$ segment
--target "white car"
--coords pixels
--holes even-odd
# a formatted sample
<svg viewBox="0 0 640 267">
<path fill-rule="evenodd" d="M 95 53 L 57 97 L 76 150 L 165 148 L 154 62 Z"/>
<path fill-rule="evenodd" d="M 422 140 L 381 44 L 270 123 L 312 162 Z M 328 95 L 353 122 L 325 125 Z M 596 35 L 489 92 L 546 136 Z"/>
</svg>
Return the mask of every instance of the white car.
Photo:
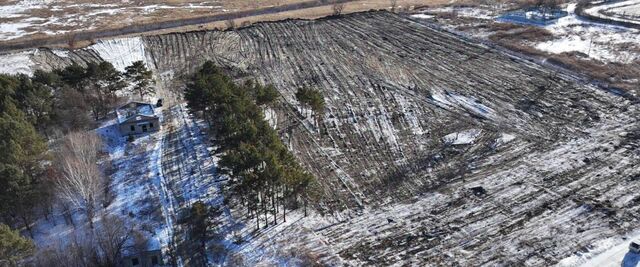
<svg viewBox="0 0 640 267">
<path fill-rule="evenodd" d="M 629 251 L 635 253 L 640 253 L 640 241 L 632 241 L 629 245 Z"/>
</svg>

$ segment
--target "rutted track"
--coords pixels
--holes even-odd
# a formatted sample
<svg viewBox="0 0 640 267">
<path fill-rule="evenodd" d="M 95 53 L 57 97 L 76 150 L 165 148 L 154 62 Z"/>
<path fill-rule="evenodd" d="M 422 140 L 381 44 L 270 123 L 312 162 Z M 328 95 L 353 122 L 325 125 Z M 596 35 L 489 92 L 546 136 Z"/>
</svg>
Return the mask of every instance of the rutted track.
<svg viewBox="0 0 640 267">
<path fill-rule="evenodd" d="M 162 164 L 164 180 L 168 189 L 168 194 L 172 201 L 175 210 L 171 215 L 174 222 L 174 229 L 175 233 L 174 240 L 179 265 L 192 266 L 206 266 L 207 264 L 199 253 L 195 252 L 199 250 L 194 242 L 189 242 L 190 238 L 187 227 L 179 220 L 184 218 L 194 201 L 214 202 L 219 205 L 222 201 L 215 197 L 220 194 L 217 186 L 212 185 L 215 181 L 215 165 L 212 160 L 203 157 L 203 151 L 198 151 L 205 145 L 195 136 L 200 134 L 199 129 L 185 111 L 183 105 L 177 105 L 164 112 L 163 127 L 167 133 L 163 141 L 163 147 Z"/>
<path fill-rule="evenodd" d="M 570 255 L 596 240 L 626 232 L 639 226 L 629 214 L 639 208 L 630 201 L 639 188 L 628 177 L 637 177 L 638 152 L 636 139 L 622 136 L 627 132 L 637 132 L 637 107 L 626 100 L 575 80 L 573 76 L 507 55 L 490 47 L 477 44 L 407 18 L 385 13 L 367 13 L 313 22 L 295 21 L 262 24 L 233 32 L 207 32 L 146 37 L 147 49 L 157 69 L 188 72 L 205 60 L 213 60 L 222 65 L 238 68 L 263 82 L 275 84 L 283 95 L 284 105 L 278 109 L 278 127 L 296 154 L 321 179 L 331 206 L 359 208 L 361 199 L 367 207 L 385 205 L 383 210 L 368 211 L 346 223 L 320 230 L 342 257 L 353 264 L 394 264 L 400 259 L 416 263 L 477 265 L 484 264 L 511 264 L 548 265 Z M 323 90 L 328 107 L 319 131 L 314 127 L 312 117 L 295 124 L 302 114 L 295 111 L 294 91 L 300 86 L 311 86 Z M 444 135 L 470 128 L 483 129 L 483 134 L 473 145 L 447 146 L 441 139 Z M 466 188 L 481 186 L 488 192 L 478 197 Z M 509 144 L 499 141 L 505 132 L 516 137 Z M 418 201 L 408 206 L 397 202 L 408 198 Z"/>
</svg>

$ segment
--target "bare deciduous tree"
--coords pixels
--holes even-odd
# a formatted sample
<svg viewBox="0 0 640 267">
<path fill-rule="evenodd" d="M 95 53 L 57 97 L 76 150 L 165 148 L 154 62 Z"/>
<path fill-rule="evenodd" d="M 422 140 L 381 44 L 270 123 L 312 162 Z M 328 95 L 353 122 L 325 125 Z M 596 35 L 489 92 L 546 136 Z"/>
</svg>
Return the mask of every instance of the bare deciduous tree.
<svg viewBox="0 0 640 267">
<path fill-rule="evenodd" d="M 341 4 L 334 4 L 332 7 L 333 11 L 333 15 L 341 15 L 344 9 L 345 5 L 344 3 L 339 3 Z"/>
<path fill-rule="evenodd" d="M 76 132 L 70 134 L 65 138 L 64 143 L 61 149 L 59 159 L 59 165 L 62 174 L 56 182 L 59 194 L 63 199 L 68 201 L 74 206 L 84 211 L 91 226 L 93 229 L 93 219 L 105 192 L 106 180 L 104 175 L 97 166 L 98 153 L 102 145 L 101 139 L 94 133 Z"/>
<path fill-rule="evenodd" d="M 134 230 L 128 226 L 119 218 L 115 216 L 103 216 L 100 224 L 99 231 L 96 235 L 96 241 L 102 256 L 102 262 L 104 266 L 116 266 L 121 258 L 125 244 L 134 237 Z"/>
<path fill-rule="evenodd" d="M 225 26 L 226 24 L 227 29 L 234 29 L 236 27 L 235 22 L 233 19 L 228 19 L 230 20 L 225 21 Z"/>
<path fill-rule="evenodd" d="M 78 41 L 77 38 L 76 34 L 72 34 L 68 36 L 67 37 L 67 44 L 70 49 L 75 49 Z"/>
<path fill-rule="evenodd" d="M 390 0 L 391 10 L 391 12 L 395 12 L 397 7 L 397 0 Z"/>
</svg>

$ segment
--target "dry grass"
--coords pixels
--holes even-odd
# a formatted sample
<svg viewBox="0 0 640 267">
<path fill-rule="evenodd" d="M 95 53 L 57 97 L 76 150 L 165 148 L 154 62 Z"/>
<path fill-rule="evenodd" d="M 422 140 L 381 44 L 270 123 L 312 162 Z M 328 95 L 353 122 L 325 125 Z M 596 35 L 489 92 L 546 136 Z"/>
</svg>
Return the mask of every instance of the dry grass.
<svg viewBox="0 0 640 267">
<path fill-rule="evenodd" d="M 35 26 L 25 29 L 30 34 L 11 41 L 26 41 L 32 39 L 45 38 L 51 36 L 45 32 L 55 32 L 69 35 L 87 30 L 91 31 L 122 28 L 127 26 L 154 23 L 166 21 L 207 16 L 232 12 L 252 10 L 267 7 L 303 2 L 308 0 L 225 0 L 204 2 L 191 0 L 140 0 L 136 1 L 102 0 L 97 1 L 83 0 L 63 0 L 54 2 L 47 8 L 39 8 L 31 10 L 24 14 L 30 18 L 40 18 L 44 19 L 59 18 L 55 23 L 31 23 Z M 281 20 L 291 18 L 300 18 L 311 19 L 331 15 L 335 13 L 329 4 L 322 7 L 265 15 L 241 18 L 234 21 L 234 26 L 245 26 L 255 22 Z M 342 14 L 376 9 L 391 9 L 391 0 L 370 0 L 368 1 L 356 1 L 345 4 Z M 396 4 L 396 10 L 411 10 L 418 6 L 436 6 L 451 3 L 446 0 L 398 0 Z M 195 30 L 228 28 L 224 21 L 220 21 L 207 24 L 187 26 L 169 30 L 157 31 L 162 33 Z M 182 7 L 181 8 L 157 9 L 144 12 L 140 7 L 150 5 Z M 187 8 L 188 4 L 197 5 L 202 3 L 209 3 L 210 7 L 220 5 L 220 8 Z M 18 18 L 4 19 L 0 22 L 19 22 L 26 17 Z M 0 3 L 0 6 L 15 4 L 14 2 Z M 110 9 L 116 9 L 119 11 L 110 13 L 104 11 Z M 101 7 L 95 4 L 114 6 Z"/>
<path fill-rule="evenodd" d="M 315 19 L 328 16 L 333 15 L 334 11 L 331 4 L 321 7 L 311 8 L 258 16 L 249 16 L 234 20 L 233 25 L 244 27 L 259 22 L 278 21 L 288 19 Z M 344 14 L 371 10 L 390 9 L 390 0 L 363 0 L 346 3 L 342 12 Z M 211 23 L 179 27 L 163 30 L 146 32 L 142 35 L 150 35 L 203 30 L 216 30 L 227 29 L 230 24 L 225 21 L 217 21 Z M 450 3 L 450 1 L 444 0 L 397 0 L 398 11 L 410 11 L 422 6 L 440 6 Z"/>
<path fill-rule="evenodd" d="M 563 67 L 607 83 L 611 86 L 623 89 L 629 91 L 638 90 L 638 82 L 634 79 L 640 78 L 640 62 L 633 62 L 628 64 L 616 63 L 608 63 L 588 58 L 585 54 L 577 52 L 567 52 L 559 54 L 551 54 L 517 42 L 510 38 L 493 38 L 492 40 L 503 47 L 532 56 L 540 58 L 546 58 L 548 63 Z"/>
<path fill-rule="evenodd" d="M 546 29 L 532 26 L 522 27 L 511 24 L 507 26 L 499 26 L 509 29 L 507 30 L 500 30 L 490 36 L 489 35 L 489 39 L 495 42 L 502 42 L 500 43 L 509 42 L 516 43 L 525 41 L 530 42 L 538 42 L 550 40 L 553 38 L 553 34 Z"/>
</svg>

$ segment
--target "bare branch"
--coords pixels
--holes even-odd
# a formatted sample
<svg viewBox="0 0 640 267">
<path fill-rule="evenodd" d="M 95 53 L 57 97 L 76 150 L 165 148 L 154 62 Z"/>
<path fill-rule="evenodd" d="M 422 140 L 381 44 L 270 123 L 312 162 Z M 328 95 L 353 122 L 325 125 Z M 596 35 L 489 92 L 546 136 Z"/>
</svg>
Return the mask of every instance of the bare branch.
<svg viewBox="0 0 640 267">
<path fill-rule="evenodd" d="M 98 153 L 102 145 L 100 137 L 93 133 L 76 132 L 69 134 L 66 138 L 59 155 L 59 167 L 63 175 L 56 182 L 57 188 L 61 196 L 78 208 L 82 209 L 86 214 L 91 226 L 95 212 L 104 196 L 106 181 L 105 177 L 98 167 L 97 163 L 98 157 Z"/>
</svg>

